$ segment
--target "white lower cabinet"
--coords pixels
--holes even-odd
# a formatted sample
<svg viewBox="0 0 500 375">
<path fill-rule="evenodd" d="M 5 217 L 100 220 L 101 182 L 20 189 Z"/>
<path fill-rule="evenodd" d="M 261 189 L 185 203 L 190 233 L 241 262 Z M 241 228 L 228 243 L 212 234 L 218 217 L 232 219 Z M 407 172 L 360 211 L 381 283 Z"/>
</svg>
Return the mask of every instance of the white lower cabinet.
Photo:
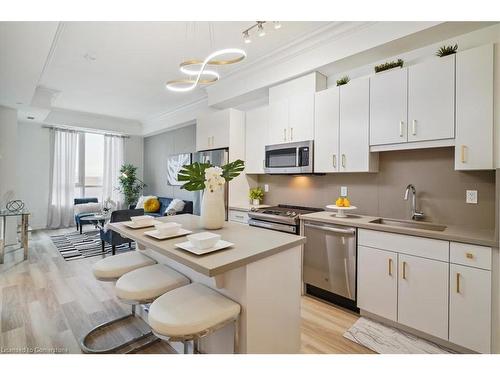
<svg viewBox="0 0 500 375">
<path fill-rule="evenodd" d="M 491 271 L 454 264 L 450 264 L 450 309 L 449 332 L 449 341 L 481 353 L 490 353 L 491 349 Z"/>
<path fill-rule="evenodd" d="M 421 331 L 446 340 L 448 339 L 448 282 L 449 264 L 444 262 L 402 254 L 399 254 L 398 316 L 397 322 Z"/>
<path fill-rule="evenodd" d="M 391 320 L 397 320 L 397 253 L 367 247 L 358 246 L 358 293 L 357 295 L 358 307 L 362 309 Z"/>
<path fill-rule="evenodd" d="M 248 213 L 243 211 L 236 210 L 232 210 L 230 209 L 228 213 L 228 217 L 229 221 L 236 222 L 244 224 L 247 224 L 249 219 Z"/>
</svg>

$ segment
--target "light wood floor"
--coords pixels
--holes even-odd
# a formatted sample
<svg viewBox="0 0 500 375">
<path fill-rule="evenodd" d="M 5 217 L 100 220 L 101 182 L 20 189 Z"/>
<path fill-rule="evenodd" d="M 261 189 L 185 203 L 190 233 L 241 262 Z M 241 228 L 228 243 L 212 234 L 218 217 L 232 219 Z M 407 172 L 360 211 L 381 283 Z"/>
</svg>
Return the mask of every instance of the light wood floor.
<svg viewBox="0 0 500 375">
<path fill-rule="evenodd" d="M 7 247 L 4 264 L 0 266 L 0 353 L 25 353 L 27 348 L 33 352 L 81 353 L 78 342 L 82 335 L 94 326 L 115 317 L 119 317 L 130 311 L 130 307 L 117 301 L 114 296 L 114 284 L 96 281 L 91 272 L 91 264 L 102 258 L 98 257 L 66 262 L 60 255 L 50 240 L 49 235 L 63 233 L 68 229 L 55 231 L 39 231 L 32 233 L 28 261 L 23 261 L 23 252 L 15 247 Z M 345 339 L 342 335 L 357 319 L 356 315 L 308 297 L 302 297 L 301 353 L 371 353 L 370 350 Z M 131 319 L 97 337 L 92 344 L 98 347 L 106 346 L 121 341 L 147 329 L 146 324 L 138 319 Z M 160 342 L 145 349 L 139 353 L 173 353 L 172 348 L 167 344 Z"/>
</svg>

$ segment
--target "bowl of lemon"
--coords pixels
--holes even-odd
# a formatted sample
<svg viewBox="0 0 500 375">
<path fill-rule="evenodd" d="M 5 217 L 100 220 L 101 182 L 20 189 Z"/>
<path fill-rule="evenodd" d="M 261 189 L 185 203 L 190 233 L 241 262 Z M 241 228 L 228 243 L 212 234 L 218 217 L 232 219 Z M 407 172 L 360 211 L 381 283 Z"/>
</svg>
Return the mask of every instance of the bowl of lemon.
<svg viewBox="0 0 500 375">
<path fill-rule="evenodd" d="M 327 205 L 326 208 L 329 209 L 333 210 L 337 210 L 335 216 L 339 218 L 346 218 L 348 217 L 345 212 L 345 211 L 358 209 L 356 208 L 358 207 L 351 205 L 350 200 L 346 197 L 340 197 L 335 200 L 335 205 Z"/>
</svg>

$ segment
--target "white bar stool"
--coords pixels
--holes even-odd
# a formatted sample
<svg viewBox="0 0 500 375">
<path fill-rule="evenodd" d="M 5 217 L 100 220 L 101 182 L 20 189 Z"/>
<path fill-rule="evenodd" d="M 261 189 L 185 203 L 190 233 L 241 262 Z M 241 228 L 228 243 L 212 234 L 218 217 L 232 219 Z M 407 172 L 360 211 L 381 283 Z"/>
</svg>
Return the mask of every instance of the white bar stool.
<svg viewBox="0 0 500 375">
<path fill-rule="evenodd" d="M 135 315 L 136 305 L 148 304 L 161 295 L 176 288 L 189 284 L 189 279 L 176 271 L 164 265 L 158 264 L 152 259 L 136 251 L 135 251 L 103 259 L 95 264 L 93 268 L 95 277 L 100 280 L 109 281 L 118 279 L 116 283 L 116 289 L 117 297 L 123 302 L 132 305 L 132 312 L 122 317 L 106 322 L 95 327 L 82 338 L 80 345 L 83 352 L 92 354 L 113 353 L 133 343 L 154 336 L 150 331 L 125 342 L 109 348 L 95 349 L 90 348 L 87 342 L 91 335 L 96 332 Z M 146 342 L 128 352 L 134 352 L 154 343 L 159 339 L 155 339 Z"/>
<path fill-rule="evenodd" d="M 240 305 L 203 284 L 193 283 L 168 292 L 157 299 L 150 306 L 148 317 L 149 324 L 156 336 L 163 340 L 170 341 L 180 341 L 184 343 L 184 355 L 188 352 L 187 341 L 193 341 L 193 353 L 199 353 L 199 339 L 231 323 L 234 323 L 234 352 L 239 353 L 239 316 L 241 309 Z"/>
</svg>

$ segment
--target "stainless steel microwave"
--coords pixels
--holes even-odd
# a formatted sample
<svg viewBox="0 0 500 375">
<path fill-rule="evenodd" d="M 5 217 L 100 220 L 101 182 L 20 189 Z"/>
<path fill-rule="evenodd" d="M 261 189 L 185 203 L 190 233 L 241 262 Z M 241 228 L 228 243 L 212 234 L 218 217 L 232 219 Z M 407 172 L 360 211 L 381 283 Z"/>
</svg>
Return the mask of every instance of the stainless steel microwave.
<svg viewBox="0 0 500 375">
<path fill-rule="evenodd" d="M 265 147 L 265 163 L 264 172 L 270 174 L 302 174 L 313 173 L 313 141 L 305 141 L 303 142 L 296 142 L 283 144 L 271 145 Z"/>
</svg>

